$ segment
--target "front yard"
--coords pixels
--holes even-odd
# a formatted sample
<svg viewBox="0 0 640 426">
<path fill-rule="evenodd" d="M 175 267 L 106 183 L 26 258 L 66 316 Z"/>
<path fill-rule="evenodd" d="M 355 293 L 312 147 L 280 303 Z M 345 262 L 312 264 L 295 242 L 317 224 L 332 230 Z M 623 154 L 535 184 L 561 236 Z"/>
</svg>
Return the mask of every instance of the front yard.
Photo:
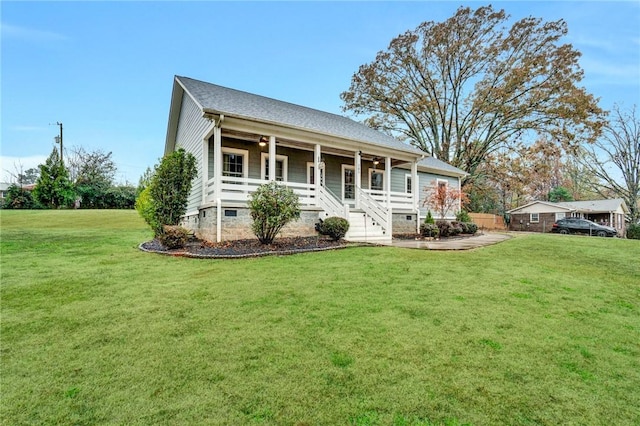
<svg viewBox="0 0 640 426">
<path fill-rule="evenodd" d="M 548 235 L 528 235 L 470 252 L 438 252 L 385 247 L 364 247 L 289 256 L 228 260 L 207 260 L 170 257 L 140 252 L 136 247 L 151 236 L 134 211 L 1 211 L 1 391 L 0 418 L 2 424 L 282 424 L 286 425 L 579 424 L 640 425 L 640 241 Z"/>
</svg>

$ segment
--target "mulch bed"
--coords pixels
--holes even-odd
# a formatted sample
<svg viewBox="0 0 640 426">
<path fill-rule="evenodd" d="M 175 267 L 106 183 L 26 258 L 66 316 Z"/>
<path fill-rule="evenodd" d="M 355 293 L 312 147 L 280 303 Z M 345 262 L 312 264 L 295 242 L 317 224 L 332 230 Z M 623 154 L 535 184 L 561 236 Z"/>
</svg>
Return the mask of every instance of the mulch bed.
<svg viewBox="0 0 640 426">
<path fill-rule="evenodd" d="M 156 239 L 140 244 L 139 248 L 144 251 L 176 256 L 200 258 L 235 258 L 256 257 L 270 255 L 286 255 L 307 252 L 339 249 L 354 245 L 343 240 L 333 241 L 329 239 L 316 237 L 298 237 L 296 238 L 278 238 L 270 245 L 261 244 L 257 239 L 238 240 L 215 243 L 199 240 L 192 240 L 183 248 L 170 250 L 165 247 Z"/>
</svg>

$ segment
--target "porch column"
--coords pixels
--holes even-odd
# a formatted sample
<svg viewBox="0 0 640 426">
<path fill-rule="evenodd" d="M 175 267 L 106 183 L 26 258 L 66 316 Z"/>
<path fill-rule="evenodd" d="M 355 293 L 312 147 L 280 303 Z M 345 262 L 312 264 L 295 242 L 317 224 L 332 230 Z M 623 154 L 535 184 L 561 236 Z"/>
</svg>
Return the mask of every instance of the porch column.
<svg viewBox="0 0 640 426">
<path fill-rule="evenodd" d="M 209 140 L 214 131 L 216 125 L 214 120 L 212 121 L 202 141 L 202 150 L 201 173 L 201 181 L 202 189 L 201 200 L 201 204 L 205 204 L 207 200 L 208 185 L 209 173 L 208 175 L 209 147 Z"/>
<path fill-rule="evenodd" d="M 213 136 L 214 134 L 214 195 L 216 199 L 220 199 L 222 196 L 221 181 L 223 164 L 221 144 L 221 131 L 220 127 L 216 127 L 215 126 Z"/>
<path fill-rule="evenodd" d="M 276 181 L 276 140 L 275 136 L 269 136 L 269 159 L 268 157 L 269 164 L 269 175 L 268 177 L 269 181 Z"/>
<path fill-rule="evenodd" d="M 315 195 L 316 201 L 319 197 L 320 185 L 320 180 L 321 172 L 320 168 L 321 158 L 321 148 L 320 144 L 315 144 L 314 151 L 314 175 Z M 317 205 L 317 200 L 315 204 Z"/>
<path fill-rule="evenodd" d="M 419 209 L 419 186 L 417 170 L 418 162 L 414 160 L 411 167 L 411 172 L 412 194 L 414 209 Z"/>
<path fill-rule="evenodd" d="M 391 157 L 385 157 L 385 170 L 384 177 L 385 181 L 384 186 L 386 190 L 387 206 L 388 209 L 391 210 Z"/>
<path fill-rule="evenodd" d="M 355 176 L 355 185 L 356 189 L 355 194 L 355 208 L 359 210 L 360 204 L 360 199 L 359 192 L 362 186 L 361 183 L 361 151 L 356 151 L 354 156 Z"/>
<path fill-rule="evenodd" d="M 208 142 L 207 138 L 204 138 L 202 144 L 202 149 L 201 172 L 201 183 L 202 187 L 201 200 L 201 204 L 204 204 L 206 202 L 208 179 Z"/>
<path fill-rule="evenodd" d="M 612 212 L 610 212 L 609 225 L 610 226 L 615 228 L 614 223 L 614 217 Z"/>
</svg>

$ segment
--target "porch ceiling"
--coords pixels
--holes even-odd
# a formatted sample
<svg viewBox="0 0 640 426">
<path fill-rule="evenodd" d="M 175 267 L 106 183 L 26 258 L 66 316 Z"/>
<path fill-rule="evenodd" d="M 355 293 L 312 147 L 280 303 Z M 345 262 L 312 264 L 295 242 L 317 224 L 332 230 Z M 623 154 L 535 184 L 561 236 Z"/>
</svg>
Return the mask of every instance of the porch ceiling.
<svg viewBox="0 0 640 426">
<path fill-rule="evenodd" d="M 222 137 L 225 137 L 258 143 L 261 136 L 266 136 L 263 135 L 223 128 L 222 129 Z M 292 148 L 309 151 L 314 151 L 314 144 L 298 141 L 292 139 L 276 137 L 276 144 L 279 146 Z M 332 147 L 322 146 L 322 152 L 327 154 L 351 158 L 354 158 L 355 151 L 340 149 Z M 379 158 L 383 161 L 384 156 L 362 152 L 361 157 L 363 161 L 373 161 L 374 158 Z M 408 164 L 408 161 L 391 158 L 392 167 L 404 164 Z"/>
</svg>

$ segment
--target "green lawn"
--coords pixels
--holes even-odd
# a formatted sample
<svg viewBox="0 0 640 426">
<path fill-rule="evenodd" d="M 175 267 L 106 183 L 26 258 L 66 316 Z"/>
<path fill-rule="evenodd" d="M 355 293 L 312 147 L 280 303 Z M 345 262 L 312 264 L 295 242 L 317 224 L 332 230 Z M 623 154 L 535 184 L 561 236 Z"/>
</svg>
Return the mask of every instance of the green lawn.
<svg viewBox="0 0 640 426">
<path fill-rule="evenodd" d="M 468 252 L 440 252 L 381 247 L 362 247 L 328 252 L 237 260 L 207 260 L 167 257 L 138 251 L 137 245 L 151 236 L 134 211 L 1 211 L 1 323 L 0 420 L 2 424 L 240 425 L 245 424 L 312 425 L 606 424 L 640 425 L 640 241 L 551 235 L 521 236 L 500 244 Z"/>
</svg>

